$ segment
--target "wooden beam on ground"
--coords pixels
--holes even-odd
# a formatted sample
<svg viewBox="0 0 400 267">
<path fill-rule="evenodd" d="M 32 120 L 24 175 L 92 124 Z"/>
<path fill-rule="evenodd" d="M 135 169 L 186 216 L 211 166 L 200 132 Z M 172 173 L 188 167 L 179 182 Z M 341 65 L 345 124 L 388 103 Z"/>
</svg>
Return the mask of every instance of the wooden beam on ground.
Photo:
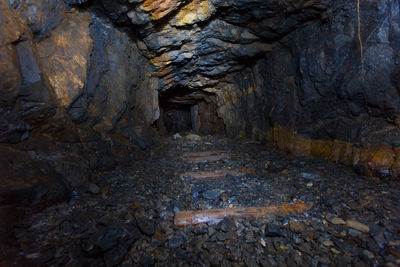
<svg viewBox="0 0 400 267">
<path fill-rule="evenodd" d="M 280 215 L 284 215 L 290 213 L 302 213 L 310 208 L 308 205 L 300 201 L 298 201 L 292 204 L 276 205 L 272 205 L 257 207 L 242 207 L 219 209 L 202 210 L 198 210 L 180 211 L 175 214 L 174 222 L 176 226 L 193 225 L 210 222 L 217 223 L 225 217 L 236 218 L 259 218 L 264 216 L 268 214 Z"/>
<path fill-rule="evenodd" d="M 246 168 L 247 169 L 242 168 L 244 169 L 232 170 L 225 169 L 209 171 L 193 172 L 186 172 L 182 174 L 181 173 L 181 177 L 191 177 L 197 179 L 208 179 L 225 178 L 227 174 L 230 174 L 235 176 L 239 175 L 248 174 L 255 174 L 255 170 L 254 169 Z"/>
<path fill-rule="evenodd" d="M 209 156 L 213 155 L 226 154 L 227 152 L 228 151 L 220 150 L 211 150 L 209 151 L 190 152 L 184 152 L 180 155 L 184 158 L 189 157 L 198 157 Z"/>
<path fill-rule="evenodd" d="M 220 154 L 218 155 L 202 156 L 196 157 L 192 157 L 184 158 L 184 161 L 188 163 L 203 163 L 214 162 L 225 159 L 234 159 L 238 157 L 234 154 Z"/>
</svg>

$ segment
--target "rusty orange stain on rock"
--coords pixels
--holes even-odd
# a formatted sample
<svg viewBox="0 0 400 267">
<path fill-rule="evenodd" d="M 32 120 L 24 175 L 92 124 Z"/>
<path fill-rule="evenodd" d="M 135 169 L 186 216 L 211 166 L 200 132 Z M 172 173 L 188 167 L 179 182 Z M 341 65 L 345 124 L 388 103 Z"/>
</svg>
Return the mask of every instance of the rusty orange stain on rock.
<svg viewBox="0 0 400 267">
<path fill-rule="evenodd" d="M 80 93 L 85 84 L 87 73 L 87 69 L 90 52 L 93 46 L 93 41 L 90 36 L 89 24 L 91 23 L 91 15 L 87 12 L 80 12 L 72 10 L 70 14 L 66 14 L 63 22 L 53 33 L 51 37 L 44 40 L 37 45 L 41 60 L 42 58 L 43 69 L 55 91 L 58 98 L 62 106 L 67 107 Z"/>
<path fill-rule="evenodd" d="M 199 21 L 204 21 L 211 17 L 215 10 L 215 8 L 210 4 L 208 0 L 193 0 L 181 8 L 177 15 L 172 20 L 171 24 L 175 26 L 183 26 L 195 23 Z"/>
<path fill-rule="evenodd" d="M 153 20 L 158 20 L 164 17 L 169 14 L 173 11 L 177 9 L 182 3 L 181 1 L 177 0 L 146 0 L 141 4 L 141 8 L 146 11 L 150 12 L 151 18 Z"/>
</svg>

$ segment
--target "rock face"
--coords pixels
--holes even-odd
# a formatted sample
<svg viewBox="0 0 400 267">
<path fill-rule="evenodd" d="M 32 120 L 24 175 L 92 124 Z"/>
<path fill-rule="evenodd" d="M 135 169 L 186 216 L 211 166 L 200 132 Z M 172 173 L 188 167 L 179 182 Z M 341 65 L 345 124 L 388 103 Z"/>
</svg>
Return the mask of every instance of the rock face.
<svg viewBox="0 0 400 267">
<path fill-rule="evenodd" d="M 335 1 L 327 11 L 326 17 L 311 23 L 306 27 L 298 29 L 281 39 L 282 45 L 276 47 L 252 67 L 235 76 L 225 92 L 217 91 L 220 101 L 220 116 L 228 118 L 233 117 L 232 121 L 237 123 L 226 128 L 233 135 L 240 135 L 245 131 L 247 135 L 266 140 L 286 152 L 323 157 L 333 160 L 348 162 L 364 172 L 373 175 L 398 176 L 400 130 L 399 125 L 399 69 L 397 61 L 400 45 L 398 23 L 393 21 L 393 17 L 399 17 L 399 2 L 363 1 L 360 6 L 360 32 L 358 33 L 358 17 L 356 4 L 343 1 Z M 247 112 L 240 112 L 234 107 L 239 103 Z M 231 104 L 230 99 L 234 99 L 235 104 Z"/>
<path fill-rule="evenodd" d="M 11 211 L 8 225 L 1 224 L 0 232 L 11 226 L 16 219 L 21 218 L 31 212 L 68 198 L 74 188 L 87 184 L 93 172 L 104 169 L 109 169 L 139 155 L 140 151 L 149 147 L 152 143 L 150 126 L 159 117 L 158 96 L 158 80 L 150 77 L 154 67 L 141 56 L 131 39 L 129 33 L 117 29 L 105 18 L 99 18 L 95 9 L 90 12 L 65 6 L 64 1 L 0 1 L 0 73 L 3 78 L 0 82 L 0 175 L 1 179 L 0 194 L 0 213 Z"/>
<path fill-rule="evenodd" d="M 291 153 L 317 156 L 352 164 L 365 174 L 385 176 L 399 176 L 399 171 L 399 70 L 398 64 L 399 46 L 399 1 L 365 1 L 357 2 L 321 0 L 311 1 L 220 1 L 195 0 L 186 2 L 160 1 L 120 1 L 119 8 L 110 13 L 111 6 L 104 2 L 103 9 L 116 22 L 136 27 L 138 36 L 136 41 L 143 54 L 156 66 L 161 82 L 159 93 L 166 96 L 175 90 L 180 100 L 184 94 L 188 102 L 207 92 L 201 98 L 214 102 L 218 107 L 218 117 L 223 118 L 227 135 L 239 137 L 249 136 L 264 140 L 280 149 Z"/>
<path fill-rule="evenodd" d="M 34 165 L 56 164 L 57 180 L 68 189 L 88 182 L 90 170 L 109 169 L 139 156 L 138 152 L 151 146 L 157 133 L 154 124 L 161 133 L 166 128 L 180 130 L 190 128 L 202 134 L 226 134 L 233 137 L 249 137 L 260 140 L 288 153 L 321 157 L 354 165 L 363 174 L 398 177 L 400 172 L 400 59 L 399 1 L 350 1 L 341 0 L 285 1 L 243 0 L 239 1 L 205 0 L 180 1 L 176 0 L 64 1 L 59 0 L 39 1 L 0 0 L 0 73 L 3 78 L 0 82 L 0 144 L 3 154 L 25 157 Z M 24 181 L 24 186 L 50 186 L 54 181 L 36 178 L 32 172 Z M 73 169 L 77 176 L 73 179 L 65 173 Z M 169 127 L 168 118 L 174 122 Z"/>
</svg>

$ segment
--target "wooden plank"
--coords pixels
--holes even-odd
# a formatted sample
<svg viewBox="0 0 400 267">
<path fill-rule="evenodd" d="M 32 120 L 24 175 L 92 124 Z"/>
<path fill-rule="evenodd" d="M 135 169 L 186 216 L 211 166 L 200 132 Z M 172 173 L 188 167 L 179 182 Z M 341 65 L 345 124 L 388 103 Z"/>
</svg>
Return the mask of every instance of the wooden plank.
<svg viewBox="0 0 400 267">
<path fill-rule="evenodd" d="M 210 222 L 217 223 L 225 217 L 238 218 L 259 218 L 264 216 L 268 214 L 280 215 L 284 215 L 290 213 L 302 213 L 310 208 L 308 205 L 300 201 L 298 201 L 292 204 L 276 205 L 272 205 L 256 207 L 242 207 L 219 209 L 202 210 L 198 210 L 180 211 L 175 214 L 174 222 L 176 226 L 193 225 Z"/>
<path fill-rule="evenodd" d="M 255 170 L 250 168 L 242 168 L 244 169 L 231 170 L 225 169 L 209 171 L 193 172 L 186 172 L 182 174 L 181 173 L 181 177 L 191 177 L 197 179 L 208 179 L 225 178 L 227 174 L 230 174 L 235 176 L 245 174 L 255 174 Z"/>
<path fill-rule="evenodd" d="M 184 161 L 188 163 L 201 163 L 214 162 L 225 159 L 234 159 L 238 157 L 234 154 L 219 154 L 221 155 L 216 155 L 204 156 L 194 157 L 184 158 Z"/>
<path fill-rule="evenodd" d="M 180 155 L 185 158 L 188 157 L 199 157 L 215 155 L 222 154 L 227 154 L 227 151 L 221 150 L 211 150 L 209 151 L 190 152 L 184 152 Z"/>
</svg>

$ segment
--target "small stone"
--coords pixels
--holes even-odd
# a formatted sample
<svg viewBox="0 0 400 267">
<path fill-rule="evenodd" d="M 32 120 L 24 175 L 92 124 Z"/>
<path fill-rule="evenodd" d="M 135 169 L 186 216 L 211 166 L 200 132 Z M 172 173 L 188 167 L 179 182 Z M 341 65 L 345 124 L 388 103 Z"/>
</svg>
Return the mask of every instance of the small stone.
<svg viewBox="0 0 400 267">
<path fill-rule="evenodd" d="M 184 238 L 181 236 L 176 236 L 172 238 L 171 238 L 168 243 L 168 247 L 171 249 L 175 249 L 181 246 L 184 242 Z"/>
<path fill-rule="evenodd" d="M 315 238 L 315 232 L 311 230 L 308 230 L 301 233 L 301 234 L 303 238 L 304 239 L 308 242 L 309 242 Z"/>
<path fill-rule="evenodd" d="M 268 237 L 277 237 L 282 236 L 282 232 L 280 226 L 279 226 L 275 224 L 269 224 L 271 225 L 267 225 L 265 231 L 265 236 Z"/>
<path fill-rule="evenodd" d="M 219 232 L 215 235 L 218 241 L 225 241 L 227 238 L 225 234 L 221 232 Z"/>
<path fill-rule="evenodd" d="M 109 185 L 104 186 L 101 190 L 101 193 L 103 197 L 107 196 L 110 192 L 110 190 L 111 186 Z"/>
<path fill-rule="evenodd" d="M 41 254 L 39 253 L 32 253 L 25 256 L 27 259 L 35 259 L 40 258 Z"/>
<path fill-rule="evenodd" d="M 331 248 L 331 251 L 336 254 L 340 254 L 341 252 L 334 248 Z"/>
<path fill-rule="evenodd" d="M 302 241 L 299 235 L 298 234 L 294 234 L 293 237 L 293 242 L 296 244 L 300 244 Z"/>
<path fill-rule="evenodd" d="M 368 250 L 364 250 L 363 253 L 366 257 L 370 259 L 374 259 L 375 257 L 373 253 Z"/>
<path fill-rule="evenodd" d="M 224 232 L 230 232 L 235 230 L 235 226 L 234 222 L 231 218 L 227 217 L 226 217 L 220 222 L 219 222 L 217 226 L 218 228 L 219 229 Z"/>
<path fill-rule="evenodd" d="M 355 237 L 360 237 L 362 236 L 362 232 L 354 229 L 349 229 L 348 232 L 350 236 Z"/>
<path fill-rule="evenodd" d="M 266 242 L 263 237 L 262 239 L 261 237 L 260 242 L 263 247 L 266 247 Z"/>
<path fill-rule="evenodd" d="M 213 227 L 209 227 L 208 230 L 208 235 L 211 237 L 216 231 Z"/>
<path fill-rule="evenodd" d="M 362 232 L 367 233 L 371 230 L 370 229 L 368 226 L 357 221 L 349 220 L 347 220 L 346 223 L 347 226 L 356 230 L 358 230 Z"/>
<path fill-rule="evenodd" d="M 201 139 L 201 136 L 195 134 L 189 133 L 191 134 L 187 134 L 184 138 L 185 141 L 190 141 L 194 142 L 201 141 L 202 137 Z"/>
<path fill-rule="evenodd" d="M 161 248 L 157 248 L 154 252 L 154 257 L 156 260 L 163 261 L 167 260 L 168 256 L 169 256 L 168 249 Z"/>
<path fill-rule="evenodd" d="M 212 200 L 218 198 L 221 194 L 222 192 L 217 191 L 213 190 L 208 190 L 204 192 L 203 191 L 202 196 L 206 199 Z"/>
<path fill-rule="evenodd" d="M 166 241 L 168 240 L 166 235 L 161 232 L 160 229 L 156 229 L 154 233 L 154 238 L 158 240 L 162 243 L 168 242 Z"/>
<path fill-rule="evenodd" d="M 343 225 L 347 223 L 342 219 L 338 217 L 336 217 L 332 219 L 331 222 L 332 224 L 339 225 Z"/>
<path fill-rule="evenodd" d="M 153 235 L 155 230 L 153 223 L 151 221 L 147 220 L 144 218 L 136 218 L 136 221 L 139 228 L 141 232 L 149 236 Z"/>
<path fill-rule="evenodd" d="M 178 133 L 177 133 L 173 135 L 173 140 L 178 140 L 182 139 L 182 136 Z"/>
<path fill-rule="evenodd" d="M 293 220 L 292 220 L 290 221 L 289 222 L 290 230 L 296 232 L 301 232 L 305 230 L 305 229 L 304 225 L 300 224 L 297 222 Z"/>
<path fill-rule="evenodd" d="M 264 166 L 266 170 L 267 169 L 268 169 L 270 165 L 270 163 L 271 162 L 267 161 Z"/>
<path fill-rule="evenodd" d="M 374 233 L 373 237 L 375 241 L 379 247 L 380 248 L 382 249 L 384 247 L 385 241 L 384 235 L 383 232 L 377 232 L 379 233 Z"/>
<path fill-rule="evenodd" d="M 90 183 L 88 187 L 87 191 L 94 194 L 98 194 L 100 191 L 100 189 L 96 184 Z"/>
<path fill-rule="evenodd" d="M 330 240 L 325 240 L 323 243 L 324 246 L 329 247 L 334 246 L 334 243 Z"/>
<path fill-rule="evenodd" d="M 194 227 L 192 230 L 193 233 L 197 235 L 202 235 L 206 233 L 207 232 L 207 228 L 205 227 Z"/>
<path fill-rule="evenodd" d="M 317 174 L 303 172 L 299 174 L 305 179 L 309 179 L 310 180 L 315 179 L 321 177 Z"/>
<path fill-rule="evenodd" d="M 254 236 L 253 232 L 247 232 L 245 238 L 246 238 L 246 242 L 249 243 L 256 241 L 254 240 Z"/>
</svg>

